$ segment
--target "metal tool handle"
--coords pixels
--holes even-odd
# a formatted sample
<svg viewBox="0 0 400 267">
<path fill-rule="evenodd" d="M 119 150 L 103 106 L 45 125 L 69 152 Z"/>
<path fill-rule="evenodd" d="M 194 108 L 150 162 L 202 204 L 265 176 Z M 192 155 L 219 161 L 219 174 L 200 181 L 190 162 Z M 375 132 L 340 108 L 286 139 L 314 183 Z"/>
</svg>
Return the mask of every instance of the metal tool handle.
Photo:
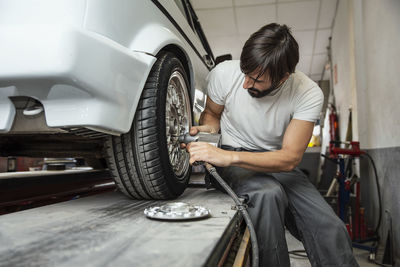
<svg viewBox="0 0 400 267">
<path fill-rule="evenodd" d="M 197 142 L 199 138 L 199 136 L 197 135 L 193 136 L 188 133 L 185 134 L 181 135 L 180 135 L 178 139 L 179 143 L 189 144 L 189 143 L 193 142 Z"/>
</svg>

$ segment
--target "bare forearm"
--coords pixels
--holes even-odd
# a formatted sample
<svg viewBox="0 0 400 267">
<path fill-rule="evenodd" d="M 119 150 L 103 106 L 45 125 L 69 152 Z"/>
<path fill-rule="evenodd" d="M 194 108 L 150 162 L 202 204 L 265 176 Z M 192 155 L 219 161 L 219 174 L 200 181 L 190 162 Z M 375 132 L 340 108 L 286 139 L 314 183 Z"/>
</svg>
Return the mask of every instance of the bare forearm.
<svg viewBox="0 0 400 267">
<path fill-rule="evenodd" d="M 263 172 L 279 172 L 290 171 L 298 165 L 301 160 L 301 156 L 297 155 L 288 151 L 278 150 L 279 151 L 263 152 L 232 152 L 232 157 L 231 166 L 236 166 L 256 171 Z"/>
<path fill-rule="evenodd" d="M 287 128 L 284 136 L 281 149 L 276 151 L 258 153 L 250 152 L 233 152 L 230 165 L 237 166 L 257 171 L 266 172 L 274 172 L 291 171 L 299 164 L 302 158 L 312 134 L 314 123 L 312 122 L 293 119 Z"/>
<path fill-rule="evenodd" d="M 284 136 L 281 149 L 276 151 L 264 152 L 240 152 L 224 150 L 203 142 L 197 142 L 191 143 L 187 150 L 190 152 L 190 162 L 200 161 L 204 161 L 217 166 L 223 167 L 232 166 L 236 166 L 260 172 L 280 172 L 291 171 L 299 164 L 306 149 L 311 136 L 314 124 L 311 122 L 293 119 L 287 128 Z M 219 116 L 213 118 L 208 116 L 206 112 L 202 117 L 201 123 L 211 128 L 215 131 L 219 130 Z M 221 112 L 217 112 L 219 115 Z"/>
<path fill-rule="evenodd" d="M 206 110 L 201 114 L 199 122 L 201 126 L 205 127 L 204 131 L 210 132 L 213 133 L 218 133 L 218 132 L 220 128 L 220 119 L 218 118 L 214 115 L 210 113 Z"/>
</svg>

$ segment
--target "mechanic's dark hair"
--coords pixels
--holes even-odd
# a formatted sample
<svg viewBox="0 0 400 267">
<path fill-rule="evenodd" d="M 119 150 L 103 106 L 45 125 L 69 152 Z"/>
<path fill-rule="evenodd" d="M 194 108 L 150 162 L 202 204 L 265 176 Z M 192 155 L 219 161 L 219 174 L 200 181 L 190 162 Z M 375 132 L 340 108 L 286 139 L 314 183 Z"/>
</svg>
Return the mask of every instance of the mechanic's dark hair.
<svg viewBox="0 0 400 267">
<path fill-rule="evenodd" d="M 264 26 L 256 32 L 252 34 L 243 47 L 240 59 L 240 65 L 241 71 L 245 74 L 249 74 L 255 71 L 259 71 L 259 77 L 265 73 L 268 72 L 272 84 L 278 84 L 285 75 L 287 73 L 293 73 L 299 60 L 299 50 L 297 42 L 291 34 L 290 28 L 285 25 L 281 25 L 274 23 L 272 23 Z"/>
</svg>

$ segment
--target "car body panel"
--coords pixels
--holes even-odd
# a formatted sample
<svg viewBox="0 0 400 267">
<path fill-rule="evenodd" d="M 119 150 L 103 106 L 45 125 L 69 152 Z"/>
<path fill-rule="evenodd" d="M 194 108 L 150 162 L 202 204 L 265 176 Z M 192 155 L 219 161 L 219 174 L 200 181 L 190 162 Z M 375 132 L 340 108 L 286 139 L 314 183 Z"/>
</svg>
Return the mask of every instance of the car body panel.
<svg viewBox="0 0 400 267">
<path fill-rule="evenodd" d="M 156 56 L 160 50 L 169 45 L 173 45 L 180 49 L 185 55 L 190 73 L 191 93 L 193 105 L 196 100 L 194 97 L 196 90 L 206 93 L 206 77 L 210 69 L 204 62 L 203 57 L 207 54 L 194 30 L 190 26 L 186 18 L 172 0 L 144 1 L 120 0 L 121 5 L 115 5 L 115 3 L 105 0 L 90 0 L 84 26 L 87 29 L 108 37 L 118 42 L 134 51 L 138 51 L 150 54 Z M 173 14 L 173 18 L 167 18 L 163 11 L 156 8 L 154 3 L 159 3 L 168 14 Z M 170 19 L 174 20 L 179 26 L 179 30 L 174 26 Z M 134 12 L 135 16 L 129 11 L 140 10 L 140 12 Z M 188 42 L 192 43 L 193 48 Z M 118 17 L 114 16 L 118 13 Z"/>
<path fill-rule="evenodd" d="M 202 56 L 207 54 L 198 38 L 177 6 L 171 1 L 118 0 L 114 1 L 100 0 L 45 0 L 20 2 L 12 0 L 0 0 L 0 36 L 4 37 L 0 43 L 0 110 L 0 134 L 11 131 L 16 110 L 9 97 L 28 96 L 40 101 L 43 106 L 46 122 L 49 127 L 83 127 L 106 133 L 117 134 L 129 132 L 144 84 L 158 52 L 167 46 L 173 45 L 185 54 L 190 77 L 192 101 L 197 89 L 205 93 L 207 75 L 210 67 L 206 65 Z M 169 19 L 155 3 L 164 7 L 168 12 L 172 12 L 176 21 L 182 27 L 178 30 Z"/>
<path fill-rule="evenodd" d="M 92 32 L 82 30 L 78 28 L 42 25 L 25 26 L 0 27 L 0 34 L 5 37 L 5 41 L 0 43 L 0 51 L 8 51 L 0 56 L 1 62 L 7 63 L 0 65 L 0 91 L 1 103 L 8 103 L 8 117 L 0 116 L 0 131 L 6 132 L 11 129 L 12 116 L 16 113 L 7 98 L 14 96 L 28 96 L 40 101 L 44 108 L 47 126 L 54 127 L 85 126 L 102 128 L 109 131 L 122 132 L 128 132 L 142 91 L 133 88 L 143 88 L 147 76 L 156 58 L 150 55 L 132 51 L 107 38 Z M 25 45 L 29 39 L 29 46 Z M 15 60 L 22 57 L 24 60 Z"/>
</svg>

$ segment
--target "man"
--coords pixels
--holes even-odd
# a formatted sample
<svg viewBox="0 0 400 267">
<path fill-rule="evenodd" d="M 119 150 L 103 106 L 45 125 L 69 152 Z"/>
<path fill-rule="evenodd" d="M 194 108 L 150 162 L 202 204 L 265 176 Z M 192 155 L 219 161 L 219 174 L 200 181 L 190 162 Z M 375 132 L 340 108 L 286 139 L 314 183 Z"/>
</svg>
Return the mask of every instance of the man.
<svg viewBox="0 0 400 267">
<path fill-rule="evenodd" d="M 227 61 L 218 65 L 209 75 L 207 106 L 201 116 L 200 125 L 192 128 L 190 132 L 193 136 L 199 131 L 215 133 L 222 131 L 222 149 L 200 142 L 192 143 L 187 146 L 190 156 L 190 163 L 197 161 L 205 161 L 219 167 L 219 172 L 237 194 L 247 201 L 249 213 L 256 229 L 260 252 L 260 266 L 291 266 L 286 242 L 284 224 L 303 243 L 312 266 L 358 266 L 352 254 L 351 241 L 344 225 L 303 173 L 296 167 L 300 162 L 312 134 L 314 123 L 319 117 L 323 101 L 323 95 L 317 84 L 295 69 L 299 59 L 298 45 L 286 25 L 269 24 L 252 34 L 245 44 L 239 61 Z"/>
</svg>

